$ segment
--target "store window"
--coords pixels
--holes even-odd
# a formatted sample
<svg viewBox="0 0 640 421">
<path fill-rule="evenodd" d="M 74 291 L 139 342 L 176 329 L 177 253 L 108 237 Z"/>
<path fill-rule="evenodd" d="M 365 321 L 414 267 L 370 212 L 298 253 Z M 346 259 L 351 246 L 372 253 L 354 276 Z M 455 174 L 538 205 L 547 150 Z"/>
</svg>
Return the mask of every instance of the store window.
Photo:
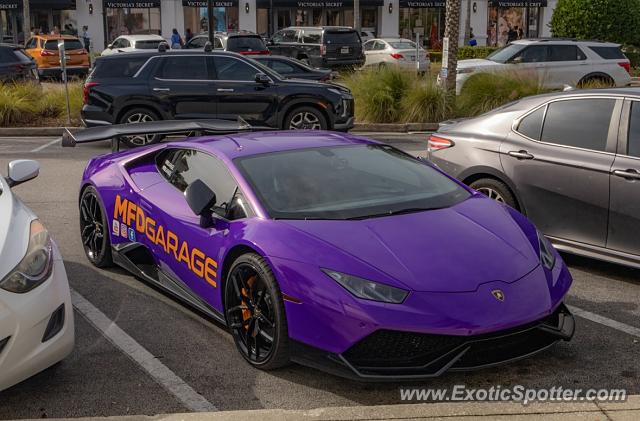
<svg viewBox="0 0 640 421">
<path fill-rule="evenodd" d="M 152 8 L 107 8 L 105 13 L 107 26 L 107 41 L 110 43 L 119 36 L 124 35 L 147 34 L 161 34 L 161 28 L 160 7 Z"/>
<path fill-rule="evenodd" d="M 420 44 L 424 47 L 429 49 L 440 50 L 442 47 L 442 39 L 444 34 L 445 20 L 445 8 L 441 7 L 427 8 L 420 8 L 400 7 L 400 34 L 402 38 L 414 40 L 418 34 L 420 37 Z"/>
<path fill-rule="evenodd" d="M 213 7 L 213 26 L 215 31 L 225 32 L 226 31 L 234 31 L 238 29 L 238 8 L 237 4 L 233 5 L 233 2 L 228 2 L 231 6 L 219 7 Z M 208 13 L 206 7 L 184 7 L 184 27 L 189 29 L 195 34 L 204 33 L 208 31 Z M 221 2 L 215 2 L 219 4 Z"/>
<path fill-rule="evenodd" d="M 531 38 L 535 38 L 539 36 L 540 7 L 509 7 L 505 8 L 499 7 L 490 7 L 489 12 L 489 19 L 487 33 L 489 46 L 503 46 L 515 40 L 526 37 Z"/>
</svg>

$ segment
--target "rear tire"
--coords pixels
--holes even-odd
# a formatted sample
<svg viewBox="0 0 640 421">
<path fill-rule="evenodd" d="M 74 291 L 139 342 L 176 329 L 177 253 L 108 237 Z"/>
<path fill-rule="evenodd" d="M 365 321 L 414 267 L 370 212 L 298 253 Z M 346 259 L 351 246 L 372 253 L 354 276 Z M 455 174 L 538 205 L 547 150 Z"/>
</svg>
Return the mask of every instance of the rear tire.
<svg viewBox="0 0 640 421">
<path fill-rule="evenodd" d="M 88 259 L 93 265 L 100 268 L 112 266 L 112 259 L 110 237 L 110 227 L 107 222 L 106 216 L 103 204 L 97 191 L 93 186 L 89 186 L 83 192 L 80 201 L 80 229 L 83 248 Z"/>
<path fill-rule="evenodd" d="M 125 113 L 119 120 L 119 124 L 134 124 L 144 122 L 158 121 L 160 118 L 156 113 L 146 108 L 133 108 Z M 126 144 L 128 147 L 133 148 L 158 143 L 163 137 L 159 135 L 144 136 L 140 135 L 138 136 L 121 136 L 120 141 Z"/>
<path fill-rule="evenodd" d="M 470 187 L 490 198 L 496 201 L 507 205 L 517 210 L 518 210 L 518 204 L 512 192 L 506 184 L 498 180 L 491 178 L 484 178 L 475 181 L 469 185 Z"/>
<path fill-rule="evenodd" d="M 285 119 L 283 129 L 288 130 L 326 130 L 328 127 L 327 120 L 323 114 L 318 109 L 308 106 L 301 107 L 297 107 L 290 112 Z"/>
<path fill-rule="evenodd" d="M 600 88 L 615 87 L 615 82 L 610 76 L 602 74 L 604 75 L 589 75 L 584 78 L 578 83 L 578 87 L 582 89 L 587 88 Z"/>
</svg>

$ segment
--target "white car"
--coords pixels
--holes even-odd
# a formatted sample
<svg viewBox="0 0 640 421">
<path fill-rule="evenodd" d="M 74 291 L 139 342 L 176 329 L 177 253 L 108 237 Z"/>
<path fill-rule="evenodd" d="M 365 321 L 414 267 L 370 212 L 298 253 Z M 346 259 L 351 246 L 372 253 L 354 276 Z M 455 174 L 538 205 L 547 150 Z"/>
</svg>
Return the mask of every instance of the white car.
<svg viewBox="0 0 640 421">
<path fill-rule="evenodd" d="M 629 85 L 632 81 L 629 74 L 630 66 L 630 61 L 625 57 L 618 44 L 595 41 L 582 41 L 550 38 L 552 39 L 531 39 L 514 41 L 505 47 L 494 52 L 485 59 L 459 60 L 457 71 L 457 89 L 459 93 L 465 81 L 474 73 L 510 70 L 535 75 L 543 86 L 550 89 L 560 89 L 567 85 L 574 86 L 587 85 L 592 82 L 604 83 L 610 86 L 620 87 Z"/>
<path fill-rule="evenodd" d="M 103 56 L 126 52 L 142 52 L 152 50 L 158 50 L 159 44 L 168 42 L 162 37 L 163 36 L 150 34 L 148 35 L 125 35 L 117 37 L 101 54 Z"/>
<path fill-rule="evenodd" d="M 360 33 L 361 40 L 363 43 L 369 40 L 376 38 L 375 34 L 373 31 L 367 30 L 361 30 Z"/>
<path fill-rule="evenodd" d="M 36 177 L 39 171 L 38 163 L 29 159 L 10 162 L 7 179 L 0 177 L 0 391 L 26 379 L 64 359 L 73 349 L 75 337 L 73 312 L 67 276 L 59 250 L 44 226 L 37 218 L 11 191 L 12 187 Z"/>
<path fill-rule="evenodd" d="M 425 50 L 421 48 L 416 53 L 416 43 L 408 39 L 398 38 L 386 38 L 384 39 L 373 39 L 368 41 L 363 44 L 363 48 L 365 53 L 365 67 L 370 67 L 398 66 L 406 69 L 415 70 L 418 64 L 418 72 L 426 72 L 429 70 L 430 62 Z M 418 63 L 416 66 L 416 55 L 418 59 Z"/>
</svg>

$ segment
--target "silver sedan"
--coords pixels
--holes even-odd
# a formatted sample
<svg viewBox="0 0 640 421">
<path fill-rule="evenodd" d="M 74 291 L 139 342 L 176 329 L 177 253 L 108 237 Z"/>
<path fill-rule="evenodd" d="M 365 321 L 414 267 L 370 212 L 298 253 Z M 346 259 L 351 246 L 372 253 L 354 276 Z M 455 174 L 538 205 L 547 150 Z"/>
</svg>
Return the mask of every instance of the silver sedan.
<svg viewBox="0 0 640 421">
<path fill-rule="evenodd" d="M 426 72 L 429 70 L 430 62 L 425 50 L 421 48 L 416 52 L 416 43 L 408 39 L 398 38 L 387 38 L 383 39 L 373 39 L 368 41 L 363 44 L 366 59 L 364 67 L 372 67 L 397 66 L 415 71 L 417 65 L 419 72 Z"/>
<path fill-rule="evenodd" d="M 441 169 L 488 196 L 515 208 L 528 216 L 559 249 L 577 254 L 640 268 L 640 145 L 640 88 L 619 88 L 563 92 L 526 98 L 497 109 L 480 117 L 444 123 L 429 140 L 429 159 Z"/>
</svg>

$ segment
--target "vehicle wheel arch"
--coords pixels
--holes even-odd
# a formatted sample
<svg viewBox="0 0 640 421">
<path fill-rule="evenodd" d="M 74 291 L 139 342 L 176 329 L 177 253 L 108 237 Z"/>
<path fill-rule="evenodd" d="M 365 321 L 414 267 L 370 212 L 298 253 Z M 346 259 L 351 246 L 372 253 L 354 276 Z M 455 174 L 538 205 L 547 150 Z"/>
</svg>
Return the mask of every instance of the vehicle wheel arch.
<svg viewBox="0 0 640 421">
<path fill-rule="evenodd" d="M 327 109 L 319 104 L 322 100 L 315 98 L 303 98 L 294 100 L 287 104 L 283 110 L 280 116 L 278 123 L 278 127 L 282 127 L 285 120 L 292 111 L 299 107 L 309 107 L 313 108 L 317 110 L 323 115 L 327 122 L 328 127 L 326 128 L 329 130 L 333 129 L 334 122 L 330 115 L 327 111 Z"/>
<path fill-rule="evenodd" d="M 592 72 L 584 76 L 578 81 L 577 85 L 578 87 L 587 82 L 591 80 L 606 80 L 612 85 L 610 86 L 615 86 L 615 82 L 614 78 L 606 73 L 602 72 Z"/>
<path fill-rule="evenodd" d="M 224 310 L 226 308 L 225 297 L 225 286 L 228 274 L 235 261 L 242 255 L 250 253 L 254 253 L 264 257 L 264 254 L 260 252 L 258 248 L 252 245 L 242 244 L 237 244 L 228 250 L 222 261 L 219 280 L 219 290 L 221 293 L 221 297 L 223 308 Z"/>
<path fill-rule="evenodd" d="M 165 119 L 165 114 L 160 111 L 156 106 L 146 103 L 131 103 L 123 106 L 118 113 L 115 120 L 115 124 L 119 123 L 121 119 L 125 114 L 133 109 L 145 109 L 152 112 L 156 115 L 161 119 Z"/>
<path fill-rule="evenodd" d="M 478 167 L 467 170 L 458 177 L 467 187 L 477 180 L 485 178 L 493 179 L 503 183 L 508 187 L 514 198 L 517 204 L 518 211 L 525 214 L 523 203 L 518 193 L 518 191 L 514 183 L 504 174 L 492 168 L 484 167 Z"/>
</svg>

